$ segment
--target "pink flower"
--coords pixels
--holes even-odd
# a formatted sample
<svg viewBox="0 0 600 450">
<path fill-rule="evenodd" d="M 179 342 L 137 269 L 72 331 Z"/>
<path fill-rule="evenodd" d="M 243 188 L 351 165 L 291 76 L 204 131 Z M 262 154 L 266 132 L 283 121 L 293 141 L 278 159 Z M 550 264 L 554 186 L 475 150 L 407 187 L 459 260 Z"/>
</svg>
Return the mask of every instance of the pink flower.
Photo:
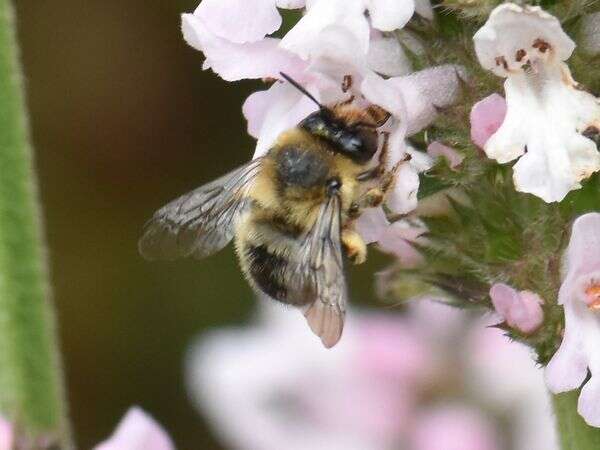
<svg viewBox="0 0 600 450">
<path fill-rule="evenodd" d="M 590 426 L 600 427 L 600 346 L 600 313 L 597 308 L 597 293 L 600 286 L 600 213 L 588 213 L 575 220 L 566 254 L 564 279 L 559 292 L 559 303 L 563 305 L 565 314 L 565 327 L 563 339 L 560 347 L 548 365 L 546 371 L 547 384 L 552 392 L 558 393 L 576 389 L 585 381 L 589 370 L 591 377 L 582 388 L 578 404 L 578 412 Z"/>
<path fill-rule="evenodd" d="M 174 445 L 167 433 L 152 418 L 139 408 L 131 408 L 122 420 L 113 435 L 107 440 L 102 443 L 97 445 L 93 450 L 175 450 Z"/>
<path fill-rule="evenodd" d="M 496 312 L 506 321 L 508 325 L 518 330 L 525 334 L 530 334 L 537 330 L 543 322 L 543 312 L 541 307 L 543 300 L 535 293 L 528 291 L 517 291 L 508 285 L 501 283 L 495 283 L 490 290 L 490 296 Z"/>
<path fill-rule="evenodd" d="M 0 416 L 0 450 L 12 450 L 13 448 L 14 435 L 12 426 L 10 422 Z"/>
<path fill-rule="evenodd" d="M 489 419 L 482 415 L 480 411 L 476 411 L 461 405 L 446 404 L 432 408 L 420 414 L 416 421 L 416 427 L 413 431 L 412 438 L 412 450 L 496 450 L 500 448 L 496 430 Z"/>
<path fill-rule="evenodd" d="M 487 141 L 501 126 L 505 118 L 507 109 L 506 102 L 503 97 L 498 94 L 494 93 L 473 105 L 470 115 L 471 129 L 471 141 L 483 150 Z"/>
</svg>

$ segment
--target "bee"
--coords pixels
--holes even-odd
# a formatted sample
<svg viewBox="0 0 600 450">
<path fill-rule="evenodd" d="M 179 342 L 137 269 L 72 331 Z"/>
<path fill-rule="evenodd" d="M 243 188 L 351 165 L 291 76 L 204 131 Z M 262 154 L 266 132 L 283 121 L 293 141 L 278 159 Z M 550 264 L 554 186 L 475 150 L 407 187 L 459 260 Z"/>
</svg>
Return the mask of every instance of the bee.
<svg viewBox="0 0 600 450">
<path fill-rule="evenodd" d="M 357 265 L 365 261 L 367 251 L 365 243 L 353 226 L 364 209 L 381 205 L 394 182 L 399 163 L 388 170 L 388 134 L 377 132 L 391 114 L 377 106 L 360 107 L 353 104 L 353 98 L 328 106 L 323 106 L 306 90 L 287 75 L 281 74 L 284 79 L 317 104 L 319 109 L 304 119 L 294 128 L 282 133 L 268 152 L 225 175 L 178 198 L 157 211 L 147 223 L 139 243 L 139 252 L 148 260 L 187 257 L 204 258 L 223 248 L 233 239 L 242 271 L 250 285 L 258 292 L 272 299 L 301 309 L 312 331 L 319 337 L 326 348 L 334 346 L 342 336 L 347 299 L 343 255 Z M 378 149 L 379 157 L 373 161 Z"/>
</svg>

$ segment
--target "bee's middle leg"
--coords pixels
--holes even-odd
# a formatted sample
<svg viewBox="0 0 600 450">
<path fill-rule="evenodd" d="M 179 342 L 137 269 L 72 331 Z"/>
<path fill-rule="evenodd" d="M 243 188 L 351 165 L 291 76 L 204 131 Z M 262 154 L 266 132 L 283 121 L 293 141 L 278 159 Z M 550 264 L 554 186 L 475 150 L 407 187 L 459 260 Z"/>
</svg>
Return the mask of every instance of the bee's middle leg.
<svg viewBox="0 0 600 450">
<path fill-rule="evenodd" d="M 341 235 L 341 241 L 347 256 L 352 262 L 352 263 L 357 265 L 365 262 L 367 255 L 367 248 L 365 243 L 361 236 L 354 230 L 349 228 L 343 228 Z"/>
</svg>

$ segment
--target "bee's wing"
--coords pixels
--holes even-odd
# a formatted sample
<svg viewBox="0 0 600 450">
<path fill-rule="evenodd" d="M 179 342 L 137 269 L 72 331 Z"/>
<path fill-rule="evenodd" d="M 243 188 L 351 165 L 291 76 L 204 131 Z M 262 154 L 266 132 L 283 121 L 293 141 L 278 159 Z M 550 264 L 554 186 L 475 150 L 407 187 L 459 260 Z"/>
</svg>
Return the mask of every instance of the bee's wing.
<svg viewBox="0 0 600 450">
<path fill-rule="evenodd" d="M 314 295 L 314 301 L 305 307 L 304 314 L 312 331 L 321 338 L 323 345 L 328 348 L 332 347 L 339 341 L 343 330 L 347 297 L 347 292 L 343 265 L 340 235 L 340 200 L 337 195 L 333 195 L 321 206 L 317 220 L 301 244 L 301 255 L 300 269 L 298 274 L 300 286 L 310 285 Z"/>
<path fill-rule="evenodd" d="M 235 224 L 240 215 L 250 206 L 250 200 L 245 196 L 260 169 L 260 159 L 255 159 L 218 179 L 176 199 L 157 211 L 144 227 L 144 233 L 138 244 L 139 252 L 148 260 L 163 259 L 171 260 L 180 257 L 193 256 L 197 258 L 205 257 L 225 247 L 233 237 Z"/>
</svg>

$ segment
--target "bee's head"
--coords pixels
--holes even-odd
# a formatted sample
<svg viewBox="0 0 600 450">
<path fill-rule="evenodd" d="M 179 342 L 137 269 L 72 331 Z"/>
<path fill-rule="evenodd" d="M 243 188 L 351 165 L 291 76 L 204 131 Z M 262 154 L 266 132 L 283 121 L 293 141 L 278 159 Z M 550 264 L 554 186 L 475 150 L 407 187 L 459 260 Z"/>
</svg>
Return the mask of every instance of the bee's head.
<svg viewBox="0 0 600 450">
<path fill-rule="evenodd" d="M 318 111 L 311 114 L 300 123 L 299 126 L 313 135 L 323 139 L 333 146 L 336 151 L 358 163 L 365 163 L 369 161 L 377 151 L 378 145 L 378 135 L 374 126 L 370 124 L 350 124 L 338 116 L 330 109 L 323 107 Z"/>
<path fill-rule="evenodd" d="M 298 126 L 330 144 L 334 151 L 347 157 L 356 163 L 363 164 L 371 160 L 378 147 L 378 136 L 376 128 L 384 123 L 389 118 L 389 114 L 378 107 L 369 108 L 364 112 L 359 109 L 344 102 L 331 108 L 321 105 L 318 100 L 297 82 L 286 74 L 281 73 L 283 78 L 318 105 L 319 110 L 306 117 Z M 375 112 L 381 115 L 378 119 Z"/>
</svg>

